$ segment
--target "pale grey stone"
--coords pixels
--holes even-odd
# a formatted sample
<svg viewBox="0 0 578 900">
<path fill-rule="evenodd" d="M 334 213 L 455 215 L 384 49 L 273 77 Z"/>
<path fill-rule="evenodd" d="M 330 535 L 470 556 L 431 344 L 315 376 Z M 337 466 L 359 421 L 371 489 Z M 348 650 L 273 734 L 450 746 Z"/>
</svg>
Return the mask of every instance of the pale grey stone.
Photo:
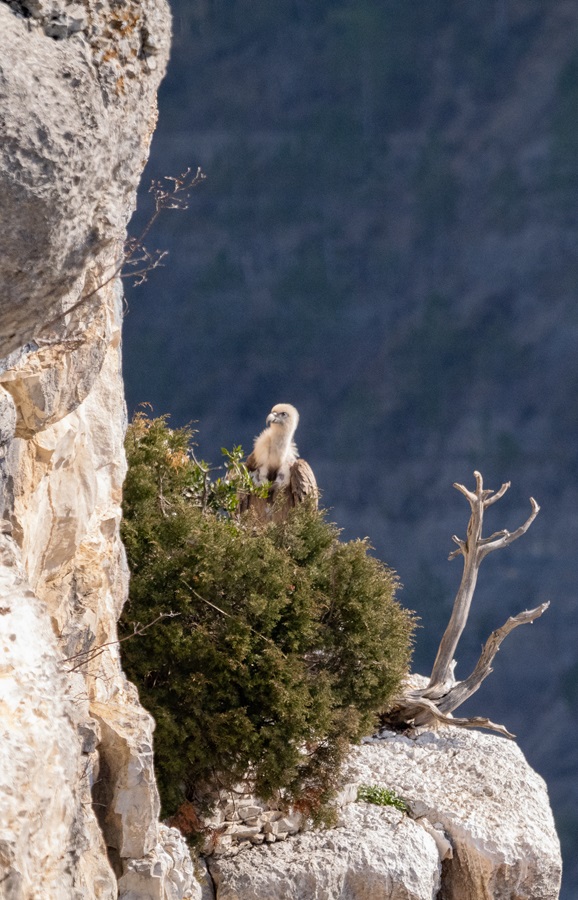
<svg viewBox="0 0 578 900">
<path fill-rule="evenodd" d="M 260 826 L 249 826 L 239 825 L 231 835 L 234 840 L 239 841 L 254 837 L 255 835 L 259 834 L 260 830 Z"/>
<path fill-rule="evenodd" d="M 0 145 L 0 188 L 2 199 L 0 238 L 0 357 L 21 346 L 80 296 L 86 281 L 110 274 L 130 212 L 156 117 L 155 94 L 168 52 L 170 22 L 166 0 L 143 0 L 125 11 L 112 0 L 99 4 L 91 0 L 71 6 L 63 0 L 29 2 L 24 5 L 41 27 L 29 29 L 28 22 L 4 3 L 0 3 L 0 109 L 3 124 Z M 108 26 L 129 12 L 139 16 L 135 27 L 116 32 Z M 154 48 L 160 65 L 154 73 L 146 63 L 142 43 L 146 33 L 146 48 Z M 125 67 L 139 59 L 137 77 L 125 78 Z M 47 31 L 64 40 L 52 40 Z"/>
<path fill-rule="evenodd" d="M 250 850 L 233 857 L 221 857 L 208 861 L 211 873 L 217 887 L 217 900 L 347 900 L 434 900 L 440 885 L 441 864 L 434 840 L 415 822 L 390 808 L 352 804 L 344 810 L 345 826 L 330 832 L 310 832 Z"/>
<path fill-rule="evenodd" d="M 274 823 L 276 827 L 276 833 L 283 832 L 287 832 L 291 834 L 295 833 L 300 830 L 303 823 L 303 816 L 297 812 L 283 817 Z"/>
<path fill-rule="evenodd" d="M 250 805 L 252 806 L 247 806 L 239 807 L 239 810 L 238 810 L 240 818 L 244 820 L 251 819 L 255 817 L 259 816 L 262 811 L 262 807 L 260 806 Z"/>
<path fill-rule="evenodd" d="M 176 900 L 201 896 L 184 839 L 158 823 L 159 804 L 152 763 L 152 722 L 121 670 L 115 625 L 127 595 L 128 573 L 119 533 L 125 461 L 123 444 L 126 421 L 120 365 L 121 287 L 117 277 L 125 233 L 156 118 L 156 91 L 169 54 L 170 13 L 166 0 L 25 0 L 0 6 L 0 357 L 0 430 L 3 521 L 11 526 L 0 531 L 0 660 L 5 703 L 0 708 L 0 806 L 0 891 L 17 897 L 62 900 L 109 900 L 118 896 L 117 875 L 123 874 L 125 895 Z M 144 57 L 154 52 L 155 68 Z"/>
<path fill-rule="evenodd" d="M 127 860 L 125 870 L 118 883 L 119 893 L 119 900 L 185 900 L 204 900 L 202 886 L 195 876 L 195 872 L 185 840 L 177 830 L 161 825 L 158 830 L 158 841 L 144 858 Z M 207 880 L 206 871 L 201 870 L 201 877 Z"/>
<path fill-rule="evenodd" d="M 442 729 L 408 738 L 388 731 L 352 750 L 345 769 L 345 785 L 338 797 L 339 825 L 335 830 L 294 834 L 306 824 L 299 815 L 263 810 L 258 818 L 261 833 L 248 836 L 251 843 L 264 843 L 264 849 L 233 853 L 223 844 L 208 862 L 217 886 L 217 900 L 317 900 L 378 900 L 382 898 L 435 898 L 440 887 L 446 900 L 510 900 L 514 895 L 539 900 L 557 900 L 560 884 L 560 850 L 543 781 L 530 768 L 515 744 L 485 733 L 453 729 Z M 408 813 L 355 801 L 360 783 L 392 789 L 407 802 Z M 238 833 L 243 826 L 232 823 L 232 837 L 245 847 L 247 834 Z"/>
<path fill-rule="evenodd" d="M 2 682 L 0 761 L 0 896 L 20 898 L 37 896 L 36 889 L 41 884 L 44 897 L 78 900 L 82 896 L 113 900 L 117 895 L 116 880 L 108 862 L 105 845 L 92 813 L 89 783 L 85 776 L 86 762 L 76 730 L 66 673 L 59 663 L 60 656 L 45 605 L 33 595 L 26 580 L 18 549 L 11 538 L 0 535 L 0 675 Z M 98 886 L 98 893 L 93 893 L 93 884 Z"/>
<path fill-rule="evenodd" d="M 0 387 L 0 447 L 12 440 L 15 435 L 16 427 L 17 413 L 14 401 L 11 396 L 7 391 Z"/>
<path fill-rule="evenodd" d="M 543 779 L 531 769 L 515 742 L 486 733 L 458 728 L 441 728 L 437 733 L 427 732 L 410 741 L 393 734 L 388 740 L 354 749 L 348 760 L 348 780 L 393 789 L 407 802 L 413 816 L 426 818 L 429 826 L 436 829 L 443 839 L 436 838 L 441 854 L 448 851 L 446 841 L 451 845 L 453 857 L 444 864 L 443 896 L 449 900 L 509 900 L 513 897 L 527 897 L 533 900 L 557 900 L 560 891 L 561 869 L 560 847 Z"/>
</svg>

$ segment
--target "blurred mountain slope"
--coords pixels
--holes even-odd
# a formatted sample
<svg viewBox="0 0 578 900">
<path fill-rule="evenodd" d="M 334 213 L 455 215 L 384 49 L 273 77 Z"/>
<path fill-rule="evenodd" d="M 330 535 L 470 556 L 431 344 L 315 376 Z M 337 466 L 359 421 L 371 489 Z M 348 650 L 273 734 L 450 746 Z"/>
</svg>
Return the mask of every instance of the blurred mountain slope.
<svg viewBox="0 0 578 900">
<path fill-rule="evenodd" d="M 178 424 L 198 419 L 200 452 L 216 464 L 220 446 L 241 442 L 248 449 L 273 402 L 292 401 L 302 414 L 297 444 L 316 472 L 332 516 L 349 536 L 369 534 L 379 556 L 398 569 L 405 586 L 403 601 L 423 618 L 416 654 L 416 670 L 430 667 L 459 579 L 459 562 L 447 563 L 451 534 L 465 531 L 468 507 L 450 484 L 471 483 L 473 468 L 481 470 L 490 488 L 512 479 L 512 489 L 494 509 L 488 528 L 517 527 L 528 513 L 531 494 L 543 510 L 527 537 L 484 563 L 468 631 L 458 652 L 458 674 L 467 675 L 484 639 L 511 614 L 551 598 L 553 606 L 540 621 L 509 636 L 495 665 L 496 671 L 466 709 L 503 722 L 516 733 L 530 761 L 547 780 L 566 852 L 565 896 L 578 891 L 578 748 L 578 562 L 578 6 L 565 0 L 492 0 L 466 3 L 436 0 L 269 0 L 173 0 L 175 36 L 171 68 L 160 94 L 161 117 L 148 170 L 152 178 L 201 164 L 208 180 L 191 197 L 190 209 L 161 218 L 151 242 L 172 252 L 167 267 L 130 295 L 125 338 L 125 372 L 130 409 L 145 400 Z M 131 229 L 136 234 L 148 215 L 145 177 L 141 210 Z"/>
</svg>

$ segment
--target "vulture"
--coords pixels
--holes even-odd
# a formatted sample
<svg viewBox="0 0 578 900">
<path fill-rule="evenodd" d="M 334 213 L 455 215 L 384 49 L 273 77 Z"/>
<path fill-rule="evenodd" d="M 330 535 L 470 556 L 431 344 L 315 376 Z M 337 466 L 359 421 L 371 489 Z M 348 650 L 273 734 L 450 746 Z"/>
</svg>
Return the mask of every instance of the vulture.
<svg viewBox="0 0 578 900">
<path fill-rule="evenodd" d="M 299 420 L 299 415 L 295 407 L 290 404 L 282 403 L 274 406 L 266 420 L 267 427 L 255 439 L 253 450 L 246 460 L 246 465 L 256 485 L 261 485 L 267 482 L 271 485 L 268 496 L 264 499 L 253 495 L 246 495 L 241 499 L 240 510 L 253 509 L 259 519 L 266 521 L 284 519 L 289 511 L 308 497 L 312 497 L 316 507 L 318 500 L 318 489 L 313 471 L 306 461 L 299 458 L 298 451 L 293 439 Z M 274 504 L 280 494 L 283 498 L 282 504 Z"/>
</svg>

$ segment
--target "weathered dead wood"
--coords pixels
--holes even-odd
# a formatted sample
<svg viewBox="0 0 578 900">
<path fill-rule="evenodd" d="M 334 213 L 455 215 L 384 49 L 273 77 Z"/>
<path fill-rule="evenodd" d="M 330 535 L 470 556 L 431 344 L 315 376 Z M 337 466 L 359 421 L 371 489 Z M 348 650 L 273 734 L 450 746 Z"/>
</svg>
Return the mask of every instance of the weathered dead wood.
<svg viewBox="0 0 578 900">
<path fill-rule="evenodd" d="M 530 623 L 543 614 L 549 606 L 550 602 L 546 602 L 531 610 L 522 612 L 515 616 L 510 618 L 499 628 L 492 633 L 486 642 L 474 670 L 468 678 L 456 684 L 445 696 L 441 698 L 438 707 L 441 712 L 446 713 L 453 711 L 477 691 L 484 679 L 493 671 L 492 663 L 505 637 L 518 625 Z"/>
<path fill-rule="evenodd" d="M 396 715 L 395 724 L 399 725 L 402 721 L 409 725 L 417 726 L 430 724 L 434 721 L 442 724 L 460 727 L 483 727 L 497 732 L 512 739 L 516 736 L 509 732 L 504 726 L 494 723 L 490 719 L 483 717 L 460 718 L 444 714 L 433 701 L 429 700 L 423 696 L 417 696 L 412 700 L 406 695 L 404 699 L 413 704 L 406 707 L 396 707 Z"/>
<path fill-rule="evenodd" d="M 455 681 L 454 674 L 456 663 L 454 656 L 460 638 L 466 625 L 481 563 L 490 552 L 506 547 L 525 533 L 536 517 L 540 508 L 534 499 L 530 498 L 531 512 L 526 521 L 514 531 L 501 530 L 483 539 L 482 532 L 484 511 L 503 497 L 510 486 L 508 481 L 496 492 L 484 488 L 482 476 L 477 470 L 474 474 L 477 484 L 474 492 L 459 484 L 453 484 L 469 501 L 471 512 L 465 541 L 454 535 L 452 539 L 458 546 L 449 556 L 450 560 L 461 555 L 464 559 L 464 569 L 449 622 L 440 644 L 429 682 L 424 689 L 408 689 L 396 701 L 395 707 L 384 718 L 393 724 L 424 725 L 436 722 L 464 727 L 485 727 L 511 738 L 515 737 L 503 726 L 497 725 L 486 718 L 478 717 L 459 719 L 449 714 L 477 691 L 483 681 L 492 672 L 492 663 L 505 637 L 519 625 L 532 622 L 544 613 L 550 603 L 544 603 L 532 610 L 524 611 L 509 619 L 488 638 L 476 665 L 469 677 L 462 681 Z"/>
</svg>

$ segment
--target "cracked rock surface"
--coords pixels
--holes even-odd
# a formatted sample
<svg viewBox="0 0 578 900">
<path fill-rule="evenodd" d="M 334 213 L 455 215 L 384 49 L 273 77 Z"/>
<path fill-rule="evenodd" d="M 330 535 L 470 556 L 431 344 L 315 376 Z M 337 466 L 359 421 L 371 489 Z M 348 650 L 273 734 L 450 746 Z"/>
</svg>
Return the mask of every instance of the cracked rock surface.
<svg viewBox="0 0 578 900">
<path fill-rule="evenodd" d="M 516 744 L 492 735 L 461 729 L 447 728 L 410 738 L 386 731 L 353 749 L 347 762 L 339 827 L 330 831 L 305 833 L 256 848 L 247 843 L 209 859 L 209 869 L 216 884 L 216 900 L 383 900 L 558 900 L 561 875 L 560 848 L 543 780 L 531 769 Z M 384 788 L 393 791 L 407 803 L 408 812 L 355 801 L 359 785 Z"/>
<path fill-rule="evenodd" d="M 382 737 L 353 750 L 349 760 L 349 778 L 356 782 L 375 783 L 392 788 L 407 801 L 412 816 L 418 821 L 421 816 L 444 832 L 452 847 L 452 858 L 443 862 L 443 900 L 509 900 L 526 897 L 533 900 L 556 900 L 560 892 L 561 870 L 560 847 L 544 781 L 528 764 L 515 742 L 475 730 L 446 728 L 435 732 L 426 732 L 413 739 L 384 731 Z"/>
<path fill-rule="evenodd" d="M 186 847 L 158 823 L 159 803 L 152 762 L 153 723 L 121 669 L 115 625 L 127 595 L 128 574 L 119 532 L 122 485 L 126 467 L 123 444 L 126 419 L 120 364 L 122 293 L 117 271 L 128 222 L 156 120 L 156 93 L 169 53 L 170 15 L 166 0 L 0 0 L 0 448 L 0 675 L 0 897 L 12 900 L 107 900 L 121 896 L 128 900 L 184 900 L 200 893 Z"/>
<path fill-rule="evenodd" d="M 308 832 L 271 845 L 242 850 L 232 856 L 221 856 L 210 862 L 209 867 L 216 886 L 217 900 L 305 900 L 427 900 L 435 900 L 440 883 L 441 865 L 434 840 L 421 828 L 403 814 L 391 808 L 381 808 L 363 804 L 352 804 L 343 811 L 340 827 L 324 832 Z"/>
</svg>

